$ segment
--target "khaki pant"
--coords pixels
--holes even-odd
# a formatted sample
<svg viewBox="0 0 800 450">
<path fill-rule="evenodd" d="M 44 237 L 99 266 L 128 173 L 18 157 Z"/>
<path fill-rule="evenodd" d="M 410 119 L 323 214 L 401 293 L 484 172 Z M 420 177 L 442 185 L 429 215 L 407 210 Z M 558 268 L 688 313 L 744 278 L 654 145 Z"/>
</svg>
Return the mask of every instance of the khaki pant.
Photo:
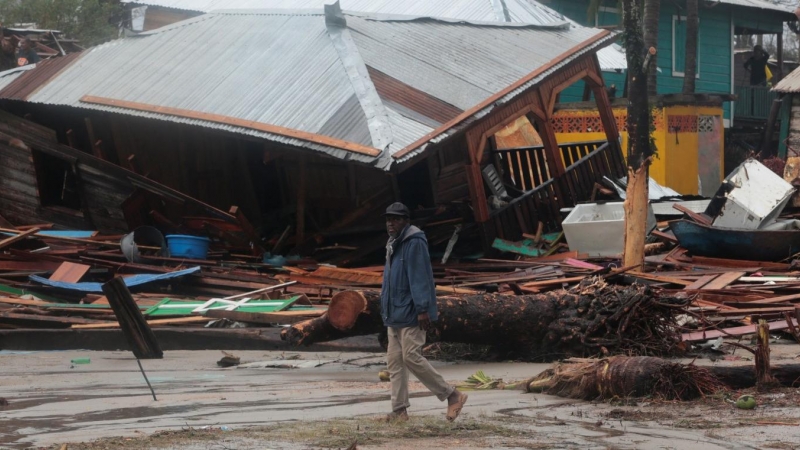
<svg viewBox="0 0 800 450">
<path fill-rule="evenodd" d="M 422 348 L 425 343 L 426 332 L 416 326 L 403 328 L 388 327 L 388 350 L 387 355 L 391 384 L 391 391 L 392 411 L 398 411 L 409 407 L 408 376 L 409 371 L 433 393 L 442 401 L 446 400 L 455 388 L 447 384 L 443 378 L 422 355 Z"/>
</svg>

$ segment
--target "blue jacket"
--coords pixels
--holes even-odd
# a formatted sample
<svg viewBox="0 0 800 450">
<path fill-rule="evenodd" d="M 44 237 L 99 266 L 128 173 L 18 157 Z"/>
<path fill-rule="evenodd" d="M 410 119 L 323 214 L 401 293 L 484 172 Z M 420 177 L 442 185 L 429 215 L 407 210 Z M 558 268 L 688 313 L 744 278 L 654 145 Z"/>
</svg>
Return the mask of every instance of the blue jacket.
<svg viewBox="0 0 800 450">
<path fill-rule="evenodd" d="M 427 241 L 425 235 L 419 228 L 410 225 L 405 228 L 393 244 L 392 257 L 386 259 L 381 296 L 381 309 L 383 321 L 386 326 L 400 328 L 418 326 L 417 315 L 427 313 L 431 321 L 436 321 L 438 317 L 435 288 Z"/>
</svg>

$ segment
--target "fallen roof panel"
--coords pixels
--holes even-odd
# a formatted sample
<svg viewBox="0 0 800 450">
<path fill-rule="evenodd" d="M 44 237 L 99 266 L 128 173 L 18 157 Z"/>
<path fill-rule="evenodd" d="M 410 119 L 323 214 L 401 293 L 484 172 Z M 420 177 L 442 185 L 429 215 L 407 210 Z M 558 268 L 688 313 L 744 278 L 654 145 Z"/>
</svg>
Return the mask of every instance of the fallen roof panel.
<svg viewBox="0 0 800 450">
<path fill-rule="evenodd" d="M 114 41 L 86 51 L 69 63 L 59 63 L 59 70 L 33 71 L 25 77 L 45 80 L 23 98 L 31 102 L 101 110 L 224 130 L 327 153 L 334 157 L 366 163 L 387 170 L 396 152 L 412 156 L 425 148 L 420 139 L 430 134 L 429 142 L 437 142 L 453 133 L 441 125 L 462 114 L 457 124 L 488 114 L 487 100 L 506 102 L 581 54 L 606 46 L 615 37 L 607 31 L 574 27 L 558 28 L 497 22 L 477 24 L 416 17 L 337 16 L 333 10 L 327 18 L 320 10 L 238 11 L 232 13 L 214 12 L 133 37 Z M 24 99 L 11 89 L 6 89 L 7 98 Z M 532 79 L 529 75 L 545 67 L 549 68 Z"/>
</svg>

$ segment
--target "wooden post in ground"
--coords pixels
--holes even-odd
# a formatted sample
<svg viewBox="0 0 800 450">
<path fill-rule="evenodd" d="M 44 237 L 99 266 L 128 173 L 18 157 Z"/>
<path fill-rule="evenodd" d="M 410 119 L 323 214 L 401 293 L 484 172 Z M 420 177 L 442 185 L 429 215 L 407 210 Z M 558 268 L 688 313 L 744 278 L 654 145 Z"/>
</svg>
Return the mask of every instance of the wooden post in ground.
<svg viewBox="0 0 800 450">
<path fill-rule="evenodd" d="M 769 329 L 769 324 L 763 319 L 759 321 L 757 332 L 757 347 L 755 353 L 756 386 L 758 390 L 765 390 L 776 386 L 779 384 L 772 374 L 770 368 Z"/>
<path fill-rule="evenodd" d="M 163 357 L 163 353 L 152 331 L 145 320 L 122 278 L 117 277 L 101 286 L 107 299 L 134 354 L 139 359 L 159 359 Z"/>
</svg>

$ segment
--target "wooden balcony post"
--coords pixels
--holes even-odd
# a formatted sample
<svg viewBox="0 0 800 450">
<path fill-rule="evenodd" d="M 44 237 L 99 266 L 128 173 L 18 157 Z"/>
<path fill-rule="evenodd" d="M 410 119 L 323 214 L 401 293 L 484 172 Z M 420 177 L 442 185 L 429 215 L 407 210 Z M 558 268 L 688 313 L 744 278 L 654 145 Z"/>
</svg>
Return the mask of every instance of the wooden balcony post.
<svg viewBox="0 0 800 450">
<path fill-rule="evenodd" d="M 620 136 L 616 121 L 614 117 L 613 110 L 609 99 L 601 76 L 599 63 L 595 54 L 593 67 L 591 75 L 586 77 L 585 82 L 590 85 L 593 91 L 599 114 L 610 148 L 611 153 L 615 158 L 623 155 L 620 142 Z M 615 174 L 619 176 L 624 174 Z"/>
</svg>

